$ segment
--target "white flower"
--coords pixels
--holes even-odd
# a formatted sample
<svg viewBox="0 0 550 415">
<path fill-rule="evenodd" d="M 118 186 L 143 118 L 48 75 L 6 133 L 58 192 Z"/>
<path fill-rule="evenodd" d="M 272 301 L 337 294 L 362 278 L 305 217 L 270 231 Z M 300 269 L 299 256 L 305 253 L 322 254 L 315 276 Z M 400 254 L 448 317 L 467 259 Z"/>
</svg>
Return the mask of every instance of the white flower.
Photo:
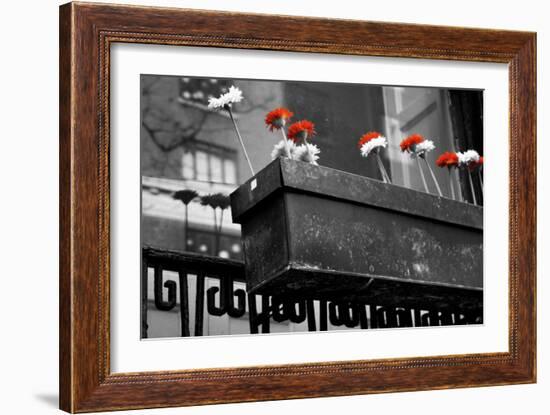
<svg viewBox="0 0 550 415">
<path fill-rule="evenodd" d="M 464 152 L 459 152 L 457 153 L 459 166 L 467 166 L 473 162 L 477 163 L 479 161 L 480 157 L 476 150 L 468 150 Z"/>
<path fill-rule="evenodd" d="M 311 164 L 318 165 L 317 161 L 319 158 L 318 154 L 320 154 L 320 150 L 317 146 L 313 144 L 305 143 L 305 144 L 298 146 L 295 151 L 294 155 L 294 159 L 310 163 Z"/>
<path fill-rule="evenodd" d="M 424 157 L 426 153 L 431 151 L 435 149 L 435 146 L 432 140 L 425 140 L 424 141 L 418 144 L 414 147 L 414 151 L 415 155 Z"/>
<path fill-rule="evenodd" d="M 284 157 L 288 158 L 293 159 L 296 151 L 296 146 L 294 142 L 290 140 L 281 140 L 275 145 L 273 150 L 271 154 L 271 157 L 273 160 L 279 157 Z"/>
<path fill-rule="evenodd" d="M 368 157 L 371 152 L 376 149 L 381 148 L 379 147 L 386 148 L 387 146 L 387 141 L 385 137 L 381 136 L 377 137 L 370 140 L 361 146 L 360 150 L 363 157 Z"/>
<path fill-rule="evenodd" d="M 234 86 L 231 86 L 228 92 L 222 95 L 218 98 L 211 97 L 208 104 L 208 108 L 212 109 L 216 109 L 223 108 L 227 106 L 230 106 L 235 103 L 241 102 L 243 98 L 242 91 Z"/>
</svg>

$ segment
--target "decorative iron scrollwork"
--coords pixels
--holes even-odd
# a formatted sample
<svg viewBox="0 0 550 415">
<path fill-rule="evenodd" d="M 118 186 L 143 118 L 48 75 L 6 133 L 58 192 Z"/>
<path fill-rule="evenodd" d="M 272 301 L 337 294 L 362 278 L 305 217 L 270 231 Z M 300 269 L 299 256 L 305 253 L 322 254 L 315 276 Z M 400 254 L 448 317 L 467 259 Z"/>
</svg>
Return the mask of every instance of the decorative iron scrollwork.
<svg viewBox="0 0 550 415">
<path fill-rule="evenodd" d="M 256 298 L 255 294 L 248 293 L 249 311 L 249 320 L 250 330 L 251 334 L 255 334 L 259 333 L 260 326 L 263 333 L 270 333 L 270 318 L 271 316 L 269 304 L 270 296 L 262 296 L 262 311 L 258 313 Z"/>
<path fill-rule="evenodd" d="M 359 324 L 363 328 L 367 328 L 367 319 L 364 305 L 361 305 L 353 303 L 339 303 L 331 302 L 329 305 L 329 319 L 331 324 L 335 326 L 341 326 L 343 325 L 349 328 L 357 327 Z"/>
<path fill-rule="evenodd" d="M 175 307 L 177 302 L 176 297 L 177 286 L 176 282 L 172 280 L 168 280 L 163 284 L 163 270 L 161 266 L 157 265 L 154 269 L 154 300 L 156 308 L 162 311 L 170 311 Z M 163 286 L 168 290 L 168 300 L 166 301 L 163 300 Z"/>
<path fill-rule="evenodd" d="M 233 290 L 233 281 L 231 277 L 220 278 L 220 287 L 212 287 L 208 289 L 206 293 L 207 301 L 207 309 L 209 314 L 216 316 L 221 316 L 227 313 L 230 317 L 237 318 L 242 317 L 246 311 L 246 292 L 242 289 Z M 219 291 L 219 306 L 216 306 L 215 297 Z M 237 302 L 235 304 L 235 297 L 237 298 Z"/>
<path fill-rule="evenodd" d="M 371 328 L 382 328 L 405 327 L 411 327 L 414 325 L 410 308 L 399 308 L 382 306 L 378 307 L 371 307 Z"/>
<path fill-rule="evenodd" d="M 288 320 L 294 323 L 299 323 L 304 322 L 307 316 L 306 307 L 306 301 L 292 302 L 294 301 L 284 301 L 277 297 L 272 297 L 272 303 L 271 307 L 273 320 L 277 322 L 282 322 Z M 298 310 L 296 310 L 296 305 L 298 306 Z"/>
<path fill-rule="evenodd" d="M 181 335 L 185 337 L 190 335 L 203 336 L 205 312 L 215 316 L 227 315 L 233 318 L 240 318 L 246 314 L 248 301 L 250 333 L 269 333 L 271 321 L 282 323 L 288 321 L 298 324 L 307 321 L 307 330 L 312 331 L 325 331 L 329 329 L 329 322 L 334 326 L 344 326 L 348 328 L 360 327 L 361 329 L 424 326 L 479 324 L 483 322 L 483 313 L 481 309 L 459 308 L 441 308 L 429 309 L 406 306 L 394 306 L 332 301 L 328 299 L 306 300 L 289 299 L 282 296 L 259 295 L 247 293 L 244 289 L 235 289 L 234 284 L 235 279 L 242 281 L 234 267 L 226 272 L 218 270 L 211 276 L 195 265 L 188 267 L 183 254 L 180 264 L 174 265 L 173 256 L 167 254 L 166 262 L 160 262 L 158 257 L 150 258 L 144 255 L 142 267 L 142 290 L 141 294 L 142 310 L 142 338 L 148 337 L 148 287 L 149 269 L 154 268 L 154 304 L 159 311 L 171 311 L 177 304 L 177 293 L 179 285 Z M 189 276 L 194 274 L 196 283 L 194 298 L 189 298 Z M 179 279 L 163 281 L 163 274 L 165 270 L 177 273 Z M 208 277 L 219 281 L 219 285 L 205 289 L 205 282 Z M 190 327 L 190 308 L 194 308 L 194 326 Z M 190 257 L 189 262 L 197 261 L 196 257 Z M 212 266 L 210 258 L 205 265 Z M 261 298 L 261 306 L 256 302 Z"/>
</svg>

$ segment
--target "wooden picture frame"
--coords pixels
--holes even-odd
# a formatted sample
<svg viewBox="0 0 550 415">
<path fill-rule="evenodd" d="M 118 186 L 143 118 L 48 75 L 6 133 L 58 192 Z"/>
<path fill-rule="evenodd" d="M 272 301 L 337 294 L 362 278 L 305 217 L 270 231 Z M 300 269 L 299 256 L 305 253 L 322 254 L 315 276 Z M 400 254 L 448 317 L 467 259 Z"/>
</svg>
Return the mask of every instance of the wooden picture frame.
<svg viewBox="0 0 550 415">
<path fill-rule="evenodd" d="M 60 7 L 60 408 L 69 412 L 84 412 L 329 396 L 526 383 L 536 381 L 536 33 L 342 20 L 97 4 L 71 3 Z M 110 46 L 117 42 L 269 50 L 504 63 L 509 65 L 510 144 L 509 323 L 509 352 L 375 360 L 293 364 L 276 366 L 135 373 L 110 373 L 110 309 L 109 266 L 110 262 L 109 181 L 109 92 Z M 285 30 L 290 26 L 301 30 Z"/>
</svg>

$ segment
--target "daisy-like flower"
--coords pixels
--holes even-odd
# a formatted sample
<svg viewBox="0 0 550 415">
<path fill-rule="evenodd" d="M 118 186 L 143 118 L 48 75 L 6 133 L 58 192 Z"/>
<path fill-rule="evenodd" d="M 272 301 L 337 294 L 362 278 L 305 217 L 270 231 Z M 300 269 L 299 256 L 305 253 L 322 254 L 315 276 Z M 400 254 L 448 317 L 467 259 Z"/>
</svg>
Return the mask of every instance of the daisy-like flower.
<svg viewBox="0 0 550 415">
<path fill-rule="evenodd" d="M 363 144 L 360 149 L 362 157 L 368 157 L 371 152 L 376 149 L 382 148 L 386 148 L 387 146 L 387 141 L 385 137 L 381 136 L 371 139 Z"/>
<path fill-rule="evenodd" d="M 360 149 L 363 145 L 372 140 L 379 137 L 382 137 L 382 134 L 378 132 L 374 131 L 370 131 L 372 132 L 368 132 L 362 136 L 358 142 L 358 148 Z"/>
<path fill-rule="evenodd" d="M 228 92 L 224 94 L 217 98 L 213 97 L 209 98 L 208 108 L 213 109 L 217 109 L 231 107 L 232 104 L 236 103 L 241 102 L 243 98 L 242 91 L 238 88 L 234 86 L 231 86 Z"/>
<path fill-rule="evenodd" d="M 305 144 L 298 146 L 294 154 L 294 159 L 310 163 L 311 164 L 318 165 L 317 161 L 319 158 L 318 154 L 320 154 L 320 149 L 316 145 L 305 143 Z"/>
<path fill-rule="evenodd" d="M 294 113 L 284 107 L 280 107 L 273 110 L 268 113 L 265 118 L 265 123 L 268 127 L 270 131 L 277 130 L 283 128 L 286 124 L 287 120 L 293 117 Z"/>
<path fill-rule="evenodd" d="M 425 156 L 425 154 L 435 149 L 435 146 L 432 140 L 425 140 L 424 141 L 416 145 L 413 153 L 418 156 L 423 157 Z"/>
<path fill-rule="evenodd" d="M 459 159 L 457 153 L 453 152 L 446 152 L 441 154 L 436 161 L 436 165 L 441 168 L 447 167 L 448 171 L 448 182 L 449 188 L 451 192 L 451 197 L 453 200 L 457 198 L 456 197 L 453 181 L 453 177 L 452 167 L 458 167 Z"/>
<path fill-rule="evenodd" d="M 430 165 L 426 159 L 426 154 L 436 148 L 432 140 L 426 140 L 421 134 L 413 134 L 401 141 L 400 146 L 402 152 L 408 152 L 412 158 L 416 158 L 420 174 L 426 193 L 430 193 L 428 187 L 420 162 L 420 158 L 424 161 L 429 171 L 436 188 L 440 197 L 442 193 L 434 173 Z"/>
<path fill-rule="evenodd" d="M 477 205 L 477 199 L 472 177 L 471 173 L 479 163 L 481 156 L 474 150 L 468 150 L 464 152 L 457 153 L 459 161 L 459 166 L 467 168 L 469 184 L 470 184 L 470 189 L 474 205 Z"/>
<path fill-rule="evenodd" d="M 459 166 L 464 166 L 468 167 L 472 164 L 476 164 L 479 162 L 480 158 L 479 154 L 474 150 L 468 150 L 466 151 L 457 153 Z"/>
<path fill-rule="evenodd" d="M 458 166 L 459 161 L 458 156 L 456 153 L 452 152 L 446 152 L 439 156 L 439 157 L 436 161 L 436 165 L 441 168 L 446 167 L 450 168 Z"/>
<path fill-rule="evenodd" d="M 413 134 L 401 141 L 400 146 L 402 152 L 406 151 L 411 153 L 415 153 L 415 148 L 420 144 L 425 141 L 424 137 L 422 135 L 418 134 Z"/>
<path fill-rule="evenodd" d="M 402 152 L 407 152 L 413 157 L 419 156 L 420 157 L 425 157 L 425 154 L 435 149 L 434 143 L 430 140 L 426 140 L 422 135 L 418 134 L 414 134 L 401 141 L 400 146 Z"/>
<path fill-rule="evenodd" d="M 361 137 L 358 143 L 359 148 L 363 157 L 367 157 L 374 149 L 383 148 L 387 147 L 387 140 L 381 133 L 372 131 L 365 134 Z"/>
<path fill-rule="evenodd" d="M 294 142 L 287 140 L 281 140 L 275 145 L 270 157 L 274 160 L 279 157 L 285 157 L 290 159 L 294 159 L 297 148 Z"/>
<path fill-rule="evenodd" d="M 219 98 L 211 97 L 210 96 L 209 101 L 208 108 L 213 109 L 221 109 L 226 110 L 233 124 L 236 134 L 241 146 L 252 175 L 255 175 L 254 170 L 243 141 L 236 122 L 232 112 L 232 104 L 240 102 L 243 100 L 243 95 L 241 90 L 235 86 L 231 86 L 228 92 L 223 94 Z"/>
<path fill-rule="evenodd" d="M 380 148 L 387 148 L 387 139 L 378 132 L 372 131 L 363 135 L 358 142 L 358 146 L 361 152 L 361 155 L 366 158 L 374 151 L 379 170 L 383 181 L 387 183 L 392 183 L 387 173 L 379 154 Z"/>
<path fill-rule="evenodd" d="M 307 120 L 301 120 L 291 125 L 288 129 L 288 138 L 296 142 L 300 140 L 306 140 L 316 134 L 315 127 L 313 123 Z"/>
</svg>

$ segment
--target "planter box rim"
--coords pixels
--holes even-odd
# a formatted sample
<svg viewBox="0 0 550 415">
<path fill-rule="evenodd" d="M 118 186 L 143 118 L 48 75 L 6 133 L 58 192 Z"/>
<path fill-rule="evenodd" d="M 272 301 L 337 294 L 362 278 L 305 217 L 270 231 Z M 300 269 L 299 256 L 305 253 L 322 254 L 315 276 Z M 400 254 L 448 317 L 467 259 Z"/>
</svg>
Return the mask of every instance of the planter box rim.
<svg viewBox="0 0 550 415">
<path fill-rule="evenodd" d="M 337 199 L 405 214 L 481 230 L 483 229 L 483 207 L 425 193 L 393 184 L 387 184 L 375 179 L 323 166 L 318 166 L 285 158 L 277 158 L 234 191 L 231 195 L 232 216 L 235 223 L 241 223 L 244 215 L 275 192 L 282 190 L 296 192 L 313 194 L 318 197 Z"/>
</svg>

